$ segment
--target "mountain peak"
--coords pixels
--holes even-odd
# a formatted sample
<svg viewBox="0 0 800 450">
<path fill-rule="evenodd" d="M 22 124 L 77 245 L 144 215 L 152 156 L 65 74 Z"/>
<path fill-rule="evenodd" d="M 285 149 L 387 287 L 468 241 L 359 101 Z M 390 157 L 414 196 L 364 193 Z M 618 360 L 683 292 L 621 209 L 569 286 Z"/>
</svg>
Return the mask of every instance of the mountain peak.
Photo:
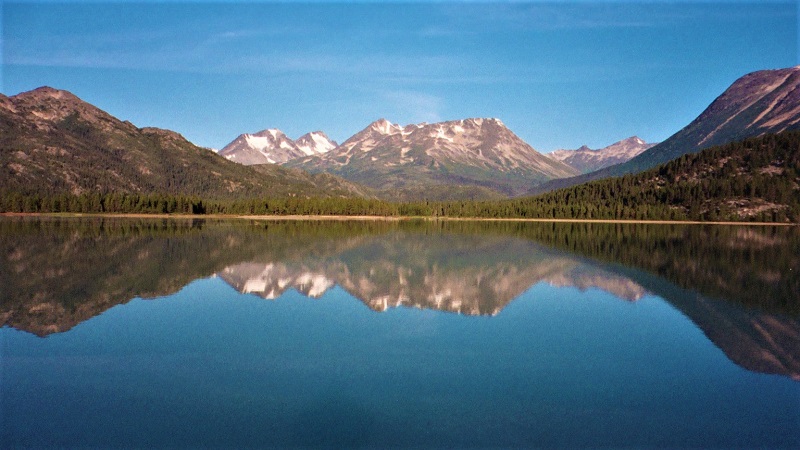
<svg viewBox="0 0 800 450">
<path fill-rule="evenodd" d="M 403 129 L 399 125 L 391 123 L 386 118 L 381 118 L 371 124 L 368 128 L 376 131 L 381 134 L 385 135 L 389 135 L 394 134 L 401 131 Z"/>
<path fill-rule="evenodd" d="M 281 130 L 274 128 L 265 129 L 255 133 L 249 135 L 249 136 L 264 137 L 270 137 L 274 140 L 280 137 L 285 137 L 286 135 Z"/>
<path fill-rule="evenodd" d="M 31 101 L 39 103 L 51 100 L 57 100 L 61 101 L 86 103 L 75 95 L 68 91 L 54 88 L 47 86 L 42 86 L 35 89 L 17 94 L 13 98 L 22 101 Z"/>
<path fill-rule="evenodd" d="M 449 183 L 479 188 L 485 191 L 494 190 L 492 195 L 512 195 L 521 191 L 520 186 L 577 173 L 576 169 L 543 156 L 517 136 L 496 118 L 471 118 L 428 124 L 412 124 L 402 127 L 383 119 L 374 122 L 323 157 L 303 159 L 289 165 L 313 172 L 327 172 L 346 176 L 350 179 L 377 189 L 426 190 L 428 186 L 437 186 L 437 190 Z"/>
<path fill-rule="evenodd" d="M 633 136 L 611 144 L 604 148 L 594 150 L 585 145 L 575 150 L 557 150 L 548 154 L 549 157 L 563 162 L 579 170 L 583 173 L 591 172 L 609 166 L 622 163 L 629 160 L 653 146 L 653 144 L 648 144 L 637 136 Z"/>
<path fill-rule="evenodd" d="M 622 143 L 629 144 L 643 145 L 647 143 L 646 142 L 637 136 L 636 137 L 635 135 L 628 138 L 622 140 L 617 143 L 620 144 L 624 144 Z"/>
<path fill-rule="evenodd" d="M 503 127 L 505 127 L 504 123 L 500 119 L 494 118 L 470 118 L 459 121 L 462 124 L 469 125 L 473 125 L 481 128 L 484 124 L 488 124 L 497 125 Z"/>
<path fill-rule="evenodd" d="M 232 161 L 247 165 L 262 164 L 281 164 L 297 158 L 318 155 L 326 153 L 337 146 L 336 142 L 332 141 L 322 131 L 315 131 L 304 135 L 294 141 L 279 129 L 271 128 L 251 134 L 241 134 L 233 141 L 220 150 L 219 154 Z"/>
<path fill-rule="evenodd" d="M 39 119 L 49 121 L 56 121 L 61 120 L 70 115 L 77 114 L 85 121 L 96 124 L 103 122 L 105 127 L 111 126 L 112 116 L 95 106 L 81 99 L 69 91 L 57 89 L 47 86 L 43 86 L 32 90 L 20 93 L 10 98 L 17 110 L 26 112 Z"/>
<path fill-rule="evenodd" d="M 41 86 L 30 91 L 24 92 L 17 95 L 23 96 L 28 95 L 45 95 L 60 98 L 66 95 L 71 96 L 75 95 L 69 92 L 69 91 L 57 89 L 49 86 Z"/>
<path fill-rule="evenodd" d="M 295 141 L 295 145 L 308 156 L 323 154 L 328 152 L 339 146 L 336 142 L 332 140 L 322 131 L 313 131 L 302 136 Z"/>
</svg>

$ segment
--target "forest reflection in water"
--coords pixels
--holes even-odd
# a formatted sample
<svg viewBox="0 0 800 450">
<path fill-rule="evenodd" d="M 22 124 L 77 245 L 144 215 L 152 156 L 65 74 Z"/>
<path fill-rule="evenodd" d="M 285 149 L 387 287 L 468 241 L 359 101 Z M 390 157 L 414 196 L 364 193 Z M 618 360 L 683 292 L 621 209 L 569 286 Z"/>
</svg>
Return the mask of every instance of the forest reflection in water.
<svg viewBox="0 0 800 450">
<path fill-rule="evenodd" d="M 8 218 L 0 220 L 0 244 L 2 252 L 0 315 L 3 324 L 42 336 L 64 331 L 134 297 L 149 298 L 171 295 L 195 279 L 216 275 L 237 290 L 273 300 L 291 289 L 316 298 L 338 285 L 375 311 L 404 306 L 474 315 L 496 315 L 518 296 L 537 283 L 605 291 L 624 301 L 635 301 L 646 295 L 660 296 L 692 320 L 732 361 L 752 371 L 780 374 L 800 380 L 800 238 L 797 227 L 770 227 L 570 223 L 382 221 L 246 221 Z"/>
<path fill-rule="evenodd" d="M 329 448 L 378 447 L 451 448 L 474 447 L 638 447 L 797 448 L 800 443 L 799 410 L 798 232 L 796 227 L 649 225 L 488 222 L 336 222 L 1 218 L 0 315 L 0 399 L 0 442 L 11 448 L 310 447 Z"/>
</svg>

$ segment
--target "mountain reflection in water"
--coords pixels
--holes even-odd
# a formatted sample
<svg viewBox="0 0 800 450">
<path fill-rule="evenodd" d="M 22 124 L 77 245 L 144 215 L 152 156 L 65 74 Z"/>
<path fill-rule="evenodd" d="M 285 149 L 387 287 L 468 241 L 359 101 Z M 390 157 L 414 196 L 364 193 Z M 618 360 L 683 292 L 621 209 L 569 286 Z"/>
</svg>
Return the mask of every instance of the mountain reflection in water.
<svg viewBox="0 0 800 450">
<path fill-rule="evenodd" d="M 0 272 L 0 318 L 2 324 L 42 336 L 66 330 L 134 297 L 153 298 L 176 292 L 193 280 L 216 275 L 239 291 L 273 300 L 292 288 L 309 297 L 318 297 L 337 285 L 376 311 L 402 306 L 473 315 L 495 315 L 529 288 L 542 282 L 561 287 L 599 289 L 626 301 L 635 301 L 647 295 L 658 295 L 686 315 L 735 363 L 751 371 L 784 375 L 800 381 L 800 235 L 796 227 L 776 227 L 484 222 L 257 222 L 161 220 L 7 218 L 0 220 L 0 244 L 4 260 Z"/>
<path fill-rule="evenodd" d="M 226 267 L 218 275 L 241 293 L 252 293 L 268 299 L 277 298 L 291 287 L 310 297 L 318 297 L 337 284 L 375 311 L 383 311 L 390 307 L 407 306 L 473 315 L 496 315 L 509 303 L 538 282 L 546 282 L 559 286 L 602 289 L 626 300 L 635 300 L 645 295 L 646 290 L 631 280 L 522 238 L 492 235 L 427 234 L 413 233 L 396 233 L 390 236 L 370 236 L 353 241 L 332 256 L 317 258 L 299 254 L 290 261 L 253 261 Z"/>
</svg>

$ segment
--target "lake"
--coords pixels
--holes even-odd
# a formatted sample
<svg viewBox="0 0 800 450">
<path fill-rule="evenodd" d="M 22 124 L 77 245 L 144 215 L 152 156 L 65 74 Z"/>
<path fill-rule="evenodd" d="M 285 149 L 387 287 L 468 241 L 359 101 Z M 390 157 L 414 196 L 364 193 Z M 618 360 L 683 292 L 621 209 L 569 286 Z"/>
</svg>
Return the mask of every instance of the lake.
<svg viewBox="0 0 800 450">
<path fill-rule="evenodd" d="M 797 227 L 489 222 L 273 221 L 219 220 L 0 218 L 0 316 L 1 320 L 0 440 L 6 448 L 79 447 L 515 447 L 741 447 L 800 448 L 800 231 Z"/>
</svg>

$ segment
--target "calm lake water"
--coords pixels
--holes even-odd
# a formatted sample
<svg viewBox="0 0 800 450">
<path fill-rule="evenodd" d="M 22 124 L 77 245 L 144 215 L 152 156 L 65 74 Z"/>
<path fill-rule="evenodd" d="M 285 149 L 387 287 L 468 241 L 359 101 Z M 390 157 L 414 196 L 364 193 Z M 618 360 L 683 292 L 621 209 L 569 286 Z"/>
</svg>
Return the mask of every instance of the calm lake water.
<svg viewBox="0 0 800 450">
<path fill-rule="evenodd" d="M 800 230 L 790 227 L 422 222 L 286 222 L 0 218 L 0 346 L 0 441 L 3 447 L 571 447 L 751 447 L 800 448 Z"/>
</svg>

